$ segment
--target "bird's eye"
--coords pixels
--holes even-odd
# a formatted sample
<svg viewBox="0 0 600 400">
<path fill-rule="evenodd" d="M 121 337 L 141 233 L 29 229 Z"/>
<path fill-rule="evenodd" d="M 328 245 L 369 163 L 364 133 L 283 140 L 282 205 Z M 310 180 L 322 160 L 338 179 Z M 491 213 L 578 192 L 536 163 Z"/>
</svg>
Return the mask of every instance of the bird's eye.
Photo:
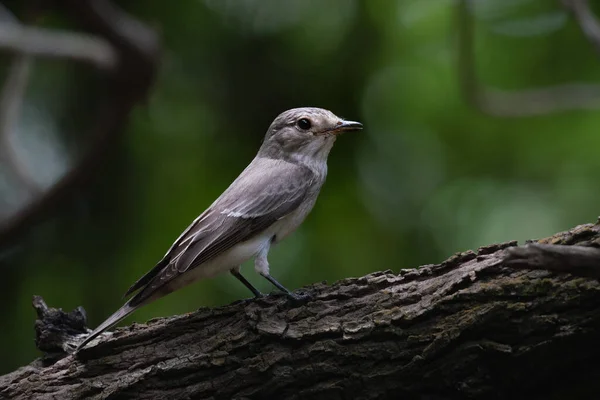
<svg viewBox="0 0 600 400">
<path fill-rule="evenodd" d="M 302 118 L 298 120 L 297 124 L 299 128 L 303 130 L 307 130 L 311 128 L 311 123 L 309 119 L 306 118 Z"/>
</svg>

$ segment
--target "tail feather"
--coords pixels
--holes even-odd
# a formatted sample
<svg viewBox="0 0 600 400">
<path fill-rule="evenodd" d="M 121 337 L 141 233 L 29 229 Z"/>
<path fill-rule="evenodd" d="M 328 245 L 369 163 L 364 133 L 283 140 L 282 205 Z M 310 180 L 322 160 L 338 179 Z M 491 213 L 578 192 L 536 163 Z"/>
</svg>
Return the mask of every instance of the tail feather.
<svg viewBox="0 0 600 400">
<path fill-rule="evenodd" d="M 140 289 L 144 286 L 148 284 L 154 277 L 158 275 L 161 270 L 168 264 L 168 259 L 164 258 L 154 266 L 152 270 L 151 270 L 135 282 L 127 291 L 123 296 L 123 298 L 127 297 L 134 292 Z"/>
<path fill-rule="evenodd" d="M 130 314 L 138 308 L 131 306 L 128 302 L 119 309 L 108 318 L 102 323 L 76 348 L 75 353 L 82 349 L 84 347 L 90 342 L 106 330 L 110 328 L 119 322 Z"/>
</svg>

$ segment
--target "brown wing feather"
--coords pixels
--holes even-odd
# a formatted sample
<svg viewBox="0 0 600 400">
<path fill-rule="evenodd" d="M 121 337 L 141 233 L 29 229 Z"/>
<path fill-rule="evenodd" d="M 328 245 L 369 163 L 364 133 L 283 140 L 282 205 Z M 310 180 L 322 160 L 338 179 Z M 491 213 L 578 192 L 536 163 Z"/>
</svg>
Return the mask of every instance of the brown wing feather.
<svg viewBox="0 0 600 400">
<path fill-rule="evenodd" d="M 142 289 L 129 301 L 132 306 L 140 305 L 158 289 L 177 276 L 214 258 L 241 242 L 248 240 L 297 208 L 306 196 L 314 178 L 312 171 L 306 167 L 287 163 L 265 171 L 264 165 L 256 167 L 253 162 L 223 194 L 175 243 L 165 257 L 163 266 L 149 272 L 145 283 L 138 287 Z"/>
</svg>

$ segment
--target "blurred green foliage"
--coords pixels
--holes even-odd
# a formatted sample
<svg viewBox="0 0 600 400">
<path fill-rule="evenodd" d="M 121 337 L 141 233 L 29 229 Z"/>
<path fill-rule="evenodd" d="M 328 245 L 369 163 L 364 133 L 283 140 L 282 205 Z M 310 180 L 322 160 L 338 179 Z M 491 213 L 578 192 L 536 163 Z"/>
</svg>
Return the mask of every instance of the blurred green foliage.
<svg viewBox="0 0 600 400">
<path fill-rule="evenodd" d="M 519 118 L 498 118 L 485 115 L 466 104 L 459 90 L 456 56 L 456 2 L 448 0 L 180 0 L 177 4 L 156 0 L 122 2 L 130 13 L 161 30 L 165 50 L 161 73 L 148 104 L 135 110 L 120 146 L 106 158 L 97 175 L 70 197 L 60 210 L 0 251 L 1 374 L 31 361 L 37 355 L 33 341 L 32 294 L 42 295 L 49 305 L 69 309 L 83 305 L 93 327 L 122 304 L 121 294 L 140 276 L 152 267 L 184 228 L 220 194 L 253 157 L 271 120 L 282 111 L 296 106 L 319 106 L 365 124 L 365 131 L 340 137 L 329 159 L 329 177 L 314 210 L 300 230 L 271 252 L 272 275 L 290 288 L 388 269 L 395 270 L 440 261 L 454 253 L 494 242 L 541 237 L 594 219 L 599 212 L 600 112 L 587 110 Z M 566 11 L 556 1 L 476 1 L 476 59 L 480 78 L 488 84 L 510 91 L 570 82 L 600 81 L 599 57 Z M 86 113 L 92 94 L 58 90 L 73 78 L 70 68 L 39 62 L 28 98 L 32 102 L 21 120 L 25 127 L 42 124 L 50 136 L 61 126 Z M 245 287 L 228 275 L 211 281 L 200 282 L 140 310 L 125 322 L 194 311 L 199 306 L 215 306 L 251 296 Z M 53 146 L 61 151 L 36 150 L 36 172 L 60 174 L 69 163 L 69 141 L 64 138 Z M 248 262 L 245 275 L 264 292 L 272 287 L 257 276 Z M 65 109 L 58 109 L 57 93 L 63 93 Z M 12 195 L 0 185 L 0 197 Z M 63 113 L 56 123 L 47 118 Z"/>
</svg>

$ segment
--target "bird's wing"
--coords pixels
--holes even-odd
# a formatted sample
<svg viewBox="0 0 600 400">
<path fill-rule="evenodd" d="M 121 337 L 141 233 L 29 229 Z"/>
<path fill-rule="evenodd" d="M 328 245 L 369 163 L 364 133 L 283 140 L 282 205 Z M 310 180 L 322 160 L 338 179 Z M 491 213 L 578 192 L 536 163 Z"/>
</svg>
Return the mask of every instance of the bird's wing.
<svg viewBox="0 0 600 400">
<path fill-rule="evenodd" d="M 177 240 L 164 257 L 151 271 L 139 280 L 128 290 L 128 294 L 141 289 L 129 302 L 133 307 L 147 299 L 159 288 L 177 276 L 193 268 L 202 268 L 201 264 L 214 258 L 241 242 L 248 240 L 297 208 L 306 196 L 316 177 L 309 168 L 279 160 L 264 158 L 256 158 L 219 198 L 199 217 L 191 224 Z"/>
</svg>

